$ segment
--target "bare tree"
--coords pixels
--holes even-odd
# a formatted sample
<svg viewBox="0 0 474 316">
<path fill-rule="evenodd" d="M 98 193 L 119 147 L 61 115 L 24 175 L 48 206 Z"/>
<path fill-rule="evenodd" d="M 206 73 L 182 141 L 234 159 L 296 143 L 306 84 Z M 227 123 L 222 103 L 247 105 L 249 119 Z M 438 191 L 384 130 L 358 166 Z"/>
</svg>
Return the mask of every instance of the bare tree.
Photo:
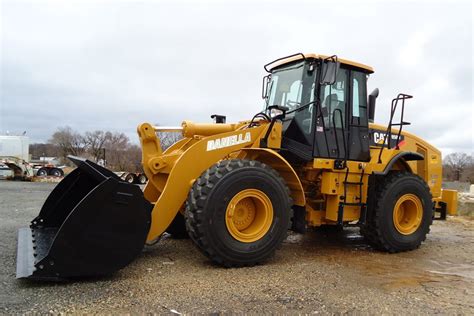
<svg viewBox="0 0 474 316">
<path fill-rule="evenodd" d="M 107 167 L 113 170 L 120 171 L 129 170 L 130 167 L 135 165 L 140 162 L 140 157 L 136 162 L 137 158 L 130 157 L 134 154 L 131 155 L 131 150 L 135 145 L 130 144 L 129 138 L 123 133 L 115 132 L 116 133 L 107 132 L 107 139 L 104 144 L 104 148 L 106 149 L 106 155 Z"/>
<path fill-rule="evenodd" d="M 112 134 L 110 132 L 106 132 L 98 130 L 92 132 L 85 132 L 85 140 L 87 144 L 88 151 L 92 157 L 96 162 L 103 158 L 104 151 L 104 147 L 106 143 L 110 138 Z"/>
<path fill-rule="evenodd" d="M 115 149 L 120 149 L 125 150 L 130 144 L 129 138 L 123 133 L 117 132 L 111 133 L 113 132 L 106 132 L 107 136 L 107 140 L 104 144 L 104 146 L 110 149 L 112 148 Z"/>
<path fill-rule="evenodd" d="M 472 157 L 465 153 L 451 153 L 444 158 L 444 164 L 447 169 L 448 176 L 454 180 L 459 181 L 461 178 L 463 171 L 467 168 L 472 165 L 473 161 L 472 162 Z"/>
<path fill-rule="evenodd" d="M 52 144 L 39 143 L 29 144 L 29 151 L 31 155 L 33 160 L 37 160 L 41 157 L 57 157 L 61 155 L 61 153 L 57 146 Z"/>
<path fill-rule="evenodd" d="M 105 158 L 107 166 L 106 167 L 112 170 L 119 171 L 124 171 L 141 172 L 141 148 L 135 144 L 131 144 L 129 138 L 123 133 L 97 130 L 95 131 L 89 131 L 82 135 L 76 132 L 69 127 L 61 127 L 52 136 L 49 142 L 52 148 L 57 148 L 61 157 L 67 163 L 66 156 L 71 155 L 81 156 L 93 159 L 98 162 L 101 159 Z M 36 152 L 40 151 L 45 147 L 35 146 Z"/>
<path fill-rule="evenodd" d="M 71 127 L 67 126 L 65 127 L 61 127 L 54 133 L 49 141 L 49 143 L 57 146 L 60 150 L 61 154 L 61 158 L 65 159 L 67 155 L 81 156 L 85 153 L 86 149 L 87 143 L 84 137 L 75 131 Z"/>
<path fill-rule="evenodd" d="M 164 132 L 160 131 L 156 133 L 159 138 L 162 149 L 163 150 L 165 150 L 178 141 L 183 138 L 181 133 L 179 132 Z"/>
<path fill-rule="evenodd" d="M 180 132 L 159 131 L 158 131 L 157 135 L 160 140 L 160 144 L 163 151 L 165 150 L 178 141 L 183 138 L 182 133 Z M 155 126 L 160 126 L 160 124 L 156 123 Z"/>
<path fill-rule="evenodd" d="M 133 172 L 143 172 L 143 169 L 141 163 L 142 154 L 141 147 L 137 145 L 134 144 L 129 147 L 127 151 L 128 165 L 124 170 L 130 171 Z"/>
</svg>

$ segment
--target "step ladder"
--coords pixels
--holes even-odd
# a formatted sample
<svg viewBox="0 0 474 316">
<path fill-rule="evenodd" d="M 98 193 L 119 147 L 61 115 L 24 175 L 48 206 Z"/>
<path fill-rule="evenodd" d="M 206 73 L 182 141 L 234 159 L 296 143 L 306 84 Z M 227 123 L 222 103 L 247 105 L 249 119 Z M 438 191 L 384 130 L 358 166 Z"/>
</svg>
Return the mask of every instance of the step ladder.
<svg viewBox="0 0 474 316">
<path fill-rule="evenodd" d="M 357 182 L 348 181 L 349 169 L 346 165 L 346 171 L 345 178 L 343 183 L 344 187 L 344 194 L 341 198 L 343 199 L 339 203 L 338 208 L 337 225 L 343 226 L 344 210 L 345 206 L 356 206 L 360 207 L 360 214 L 358 224 L 360 225 L 364 225 L 366 221 L 367 204 L 362 202 L 363 181 L 364 173 L 364 168 L 361 173 L 359 181 Z M 359 191 L 359 196 L 355 196 L 355 200 L 359 202 L 347 202 L 347 190 L 348 186 L 354 186 L 358 187 Z"/>
</svg>

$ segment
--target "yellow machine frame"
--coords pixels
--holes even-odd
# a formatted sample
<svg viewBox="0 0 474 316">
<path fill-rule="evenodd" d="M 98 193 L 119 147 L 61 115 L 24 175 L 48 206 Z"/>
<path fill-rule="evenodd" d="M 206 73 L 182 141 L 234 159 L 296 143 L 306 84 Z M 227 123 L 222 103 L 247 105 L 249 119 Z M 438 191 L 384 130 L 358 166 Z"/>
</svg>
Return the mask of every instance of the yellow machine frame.
<svg viewBox="0 0 474 316">
<path fill-rule="evenodd" d="M 456 214 L 457 191 L 442 190 L 442 164 L 440 151 L 423 140 L 403 130 L 404 101 L 412 96 L 400 93 L 393 101 L 388 128 L 368 123 L 374 119 L 377 89 L 367 96 L 367 76 L 374 71 L 369 66 L 332 56 L 300 53 L 277 59 L 263 67 L 269 73 L 263 78 L 262 97 L 267 101 L 265 110 L 254 115 L 252 120 L 225 125 L 225 116 L 214 114 L 215 124 L 198 124 L 185 120 L 180 127 L 156 127 L 148 123 L 141 124 L 137 129 L 142 148 L 142 166 L 149 180 L 144 189 L 122 180 L 113 172 L 85 158 L 68 156 L 77 167 L 54 188 L 36 217 L 18 232 L 17 278 L 52 280 L 74 277 L 108 275 L 126 266 L 142 252 L 144 244 L 156 241 L 165 231 L 174 238 L 190 238 L 200 251 L 218 265 L 229 267 L 246 267 L 262 263 L 271 257 L 287 236 L 288 229 L 304 234 L 307 227 L 326 225 L 359 227 L 359 232 L 372 247 L 392 253 L 417 249 L 425 239 L 434 218 L 445 219 L 447 214 Z M 164 151 L 158 135 L 165 131 L 181 132 L 183 137 Z M 400 121 L 393 123 L 398 101 L 401 101 Z M 300 96 L 291 100 L 292 94 Z M 313 157 L 334 157 L 329 159 Z"/>
<path fill-rule="evenodd" d="M 296 171 L 277 151 L 281 145 L 281 123 L 270 124 L 261 120 L 257 126 L 248 127 L 249 122 L 242 122 L 235 124 L 196 124 L 185 120 L 180 128 L 174 129 L 182 131 L 183 138 L 163 152 L 156 131 L 165 130 L 144 122 L 137 128 L 142 147 L 142 164 L 149 181 L 144 190 L 145 198 L 154 204 L 152 215 L 152 223 L 148 236 L 148 242 L 158 238 L 168 227 L 178 212 L 182 212 L 185 201 L 194 181 L 206 170 L 220 160 L 235 158 L 258 160 L 277 170 L 289 186 L 294 204 L 306 208 L 306 219 L 309 226 L 317 226 L 336 223 L 339 202 L 344 193 L 343 183 L 347 171 L 334 169 L 334 159 L 323 159 L 317 158 Z M 359 193 L 357 187 L 346 187 L 346 198 L 348 202 L 367 202 L 369 174 L 386 174 L 392 170 L 403 170 L 420 175 L 429 186 L 435 205 L 446 202 L 448 214 L 456 214 L 456 191 L 445 190 L 441 189 L 442 174 L 441 155 L 440 151 L 421 139 L 403 130 L 404 143 L 400 148 L 384 149 L 379 162 L 378 158 L 381 147 L 371 147 L 371 160 L 367 162 L 347 161 L 348 181 L 363 181 L 361 201 L 357 201 Z M 358 221 L 360 214 L 360 206 L 347 206 L 344 211 L 344 222 Z M 320 181 L 320 197 L 307 198 L 305 193 L 316 179 Z M 260 141 L 272 126 L 268 139 L 267 148 L 260 148 Z M 414 152 L 425 158 L 421 160 L 412 160 Z M 384 129 L 381 125 L 370 124 L 370 128 Z"/>
</svg>

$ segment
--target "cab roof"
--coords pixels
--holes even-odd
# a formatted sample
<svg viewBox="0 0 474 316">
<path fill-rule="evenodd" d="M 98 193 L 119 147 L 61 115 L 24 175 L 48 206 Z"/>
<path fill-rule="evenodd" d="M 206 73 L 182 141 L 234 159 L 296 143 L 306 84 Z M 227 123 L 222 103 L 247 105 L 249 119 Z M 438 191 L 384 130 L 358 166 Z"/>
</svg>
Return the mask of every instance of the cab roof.
<svg viewBox="0 0 474 316">
<path fill-rule="evenodd" d="M 266 65 L 266 70 L 270 71 L 276 68 L 285 64 L 304 59 L 325 59 L 331 56 L 327 55 L 324 55 L 312 53 L 308 53 L 304 54 L 300 53 L 301 54 L 297 54 L 282 58 L 283 59 L 278 59 L 271 63 Z M 337 57 L 337 59 L 341 64 L 346 65 L 360 69 L 367 73 L 373 73 L 374 69 L 370 66 L 364 64 L 349 60 Z"/>
</svg>

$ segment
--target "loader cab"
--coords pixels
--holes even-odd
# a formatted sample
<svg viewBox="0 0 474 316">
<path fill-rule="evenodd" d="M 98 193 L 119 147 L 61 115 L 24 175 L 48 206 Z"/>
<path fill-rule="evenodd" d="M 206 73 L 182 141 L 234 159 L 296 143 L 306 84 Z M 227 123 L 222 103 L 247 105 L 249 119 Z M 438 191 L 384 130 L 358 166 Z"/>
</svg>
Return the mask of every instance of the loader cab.
<svg viewBox="0 0 474 316">
<path fill-rule="evenodd" d="M 367 100 L 367 79 L 371 69 L 366 69 L 352 65 L 348 62 L 318 58 L 305 58 L 280 65 L 272 69 L 268 79 L 267 90 L 265 94 L 267 107 L 273 105 L 287 106 L 288 110 L 283 121 L 282 154 L 292 160 L 309 161 L 315 158 L 326 158 L 346 160 L 366 161 L 370 160 Z"/>
</svg>

